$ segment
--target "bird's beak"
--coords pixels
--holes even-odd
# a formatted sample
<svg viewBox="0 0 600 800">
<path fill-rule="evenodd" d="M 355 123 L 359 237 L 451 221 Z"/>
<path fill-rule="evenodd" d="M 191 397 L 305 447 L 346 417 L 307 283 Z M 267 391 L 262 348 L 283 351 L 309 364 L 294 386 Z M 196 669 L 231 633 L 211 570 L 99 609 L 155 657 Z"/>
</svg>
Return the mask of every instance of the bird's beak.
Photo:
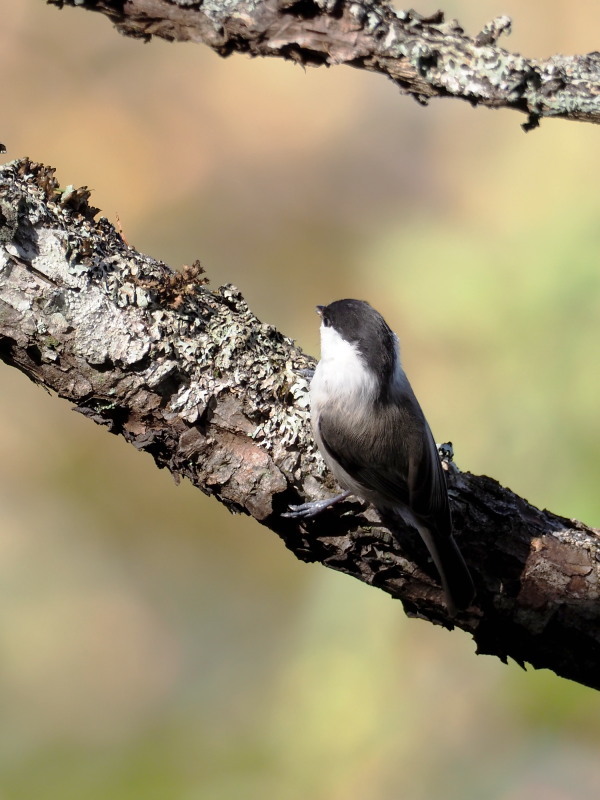
<svg viewBox="0 0 600 800">
<path fill-rule="evenodd" d="M 322 316 L 323 311 L 325 307 L 326 306 L 321 305 L 317 305 L 315 311 L 316 309 L 316 313 L 320 316 Z"/>
</svg>

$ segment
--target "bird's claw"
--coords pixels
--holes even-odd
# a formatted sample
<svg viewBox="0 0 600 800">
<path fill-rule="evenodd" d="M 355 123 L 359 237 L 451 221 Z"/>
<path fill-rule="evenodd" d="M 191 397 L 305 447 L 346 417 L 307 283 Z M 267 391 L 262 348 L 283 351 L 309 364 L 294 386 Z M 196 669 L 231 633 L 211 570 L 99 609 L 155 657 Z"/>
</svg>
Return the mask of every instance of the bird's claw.
<svg viewBox="0 0 600 800">
<path fill-rule="evenodd" d="M 283 513 L 281 516 L 285 518 L 297 519 L 302 518 L 310 518 L 317 515 L 331 504 L 326 500 L 321 501 L 314 501 L 301 504 L 288 506 L 288 511 Z"/>
<path fill-rule="evenodd" d="M 281 516 L 285 518 L 297 519 L 298 518 L 311 518 L 317 515 L 326 509 L 345 499 L 350 495 L 350 491 L 345 491 L 340 494 L 333 497 L 315 501 L 312 501 L 297 505 L 290 505 L 287 512 L 284 512 Z"/>
</svg>

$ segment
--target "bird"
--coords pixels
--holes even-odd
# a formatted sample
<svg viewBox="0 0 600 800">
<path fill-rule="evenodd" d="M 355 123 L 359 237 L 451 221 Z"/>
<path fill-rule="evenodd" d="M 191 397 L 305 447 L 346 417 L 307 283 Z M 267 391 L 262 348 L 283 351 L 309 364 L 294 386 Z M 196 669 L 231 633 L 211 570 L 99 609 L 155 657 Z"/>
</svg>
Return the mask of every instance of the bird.
<svg viewBox="0 0 600 800">
<path fill-rule="evenodd" d="M 474 597 L 474 587 L 470 572 L 455 541 L 445 476 L 431 430 L 401 364 L 399 341 L 380 313 L 364 300 L 344 299 L 316 307 L 320 318 L 321 355 L 310 384 L 311 423 L 315 442 L 327 465 L 344 491 L 331 498 L 290 506 L 284 517 L 310 518 L 352 494 L 386 514 L 394 513 L 420 534 L 439 574 L 448 612 L 453 616 L 470 605 Z"/>
</svg>

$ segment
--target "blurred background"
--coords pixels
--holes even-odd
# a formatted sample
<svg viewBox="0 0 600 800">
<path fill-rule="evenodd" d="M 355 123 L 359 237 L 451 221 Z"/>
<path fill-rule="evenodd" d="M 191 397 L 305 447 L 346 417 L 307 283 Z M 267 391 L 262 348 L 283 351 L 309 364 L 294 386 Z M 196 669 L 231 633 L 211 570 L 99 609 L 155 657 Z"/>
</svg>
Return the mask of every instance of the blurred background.
<svg viewBox="0 0 600 800">
<path fill-rule="evenodd" d="M 599 129 L 590 125 L 550 120 L 524 135 L 521 115 L 440 100 L 423 109 L 381 77 L 343 67 L 305 71 L 288 63 L 234 56 L 224 61 L 202 46 L 125 40 L 98 14 L 46 6 L 42 0 L 3 1 L 0 28 L 5 160 L 27 156 L 56 167 L 60 182 L 93 187 L 93 201 L 113 223 L 118 213 L 128 242 L 176 267 L 200 257 L 214 286 L 235 282 L 260 318 L 276 325 L 311 353 L 318 354 L 318 322 L 312 307 L 345 296 L 368 299 L 401 335 L 405 365 L 439 441 L 453 440 L 459 467 L 493 476 L 537 505 L 600 526 L 598 325 L 600 320 Z M 0 365 L 0 799 L 289 800 L 470 800 L 586 800 L 600 796 L 600 695 L 552 675 L 476 656 L 470 637 L 409 619 L 387 595 L 322 567 L 300 564 L 271 533 L 155 469 L 152 460 L 96 427 L 4 365 Z M 453 2 L 443 7 L 473 34 L 498 13 L 514 15 L 514 33 L 503 45 L 532 57 L 597 50 L 600 4 L 559 0 Z"/>
</svg>

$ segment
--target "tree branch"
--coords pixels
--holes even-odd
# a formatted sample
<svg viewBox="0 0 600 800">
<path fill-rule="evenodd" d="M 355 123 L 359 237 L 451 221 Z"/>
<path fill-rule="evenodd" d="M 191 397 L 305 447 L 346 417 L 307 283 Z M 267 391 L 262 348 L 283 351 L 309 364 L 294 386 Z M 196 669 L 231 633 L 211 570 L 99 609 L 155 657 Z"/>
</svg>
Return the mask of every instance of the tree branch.
<svg viewBox="0 0 600 800">
<path fill-rule="evenodd" d="M 455 97 L 492 108 L 512 108 L 528 115 L 524 130 L 535 128 L 543 116 L 600 123 L 600 53 L 574 56 L 557 55 L 544 60 L 528 59 L 496 46 L 500 35 L 510 32 L 511 19 L 504 16 L 491 20 L 475 38 L 468 37 L 456 20 L 445 21 L 441 10 L 426 18 L 414 11 L 395 11 L 388 4 L 374 0 L 125 0 L 47 0 L 49 4 L 77 6 L 101 12 L 110 18 L 121 33 L 146 39 L 157 36 L 170 40 L 202 42 L 224 57 L 236 52 L 259 56 L 280 57 L 308 66 L 345 64 L 387 75 L 404 92 L 425 105 L 432 97 Z"/>
<path fill-rule="evenodd" d="M 600 687 L 600 532 L 536 508 L 489 478 L 472 476 L 447 463 L 452 507 L 458 541 L 476 580 L 477 604 L 454 620 L 448 619 L 436 575 L 414 530 L 389 531 L 373 509 L 351 501 L 310 521 L 297 522 L 280 517 L 289 503 L 326 497 L 335 488 L 313 443 L 309 427 L 307 381 L 298 372 L 315 364 L 292 341 L 259 320 L 250 311 L 237 289 L 228 285 L 211 292 L 198 262 L 178 273 L 129 247 L 105 219 L 95 220 L 86 189 L 60 189 L 53 170 L 23 159 L 0 168 L 0 359 L 72 403 L 78 411 L 149 454 L 178 479 L 182 476 L 235 511 L 248 513 L 279 535 L 299 559 L 318 562 L 378 587 L 402 601 L 408 613 L 450 627 L 455 624 L 474 635 L 478 652 L 527 662 L 596 688 Z"/>
</svg>

